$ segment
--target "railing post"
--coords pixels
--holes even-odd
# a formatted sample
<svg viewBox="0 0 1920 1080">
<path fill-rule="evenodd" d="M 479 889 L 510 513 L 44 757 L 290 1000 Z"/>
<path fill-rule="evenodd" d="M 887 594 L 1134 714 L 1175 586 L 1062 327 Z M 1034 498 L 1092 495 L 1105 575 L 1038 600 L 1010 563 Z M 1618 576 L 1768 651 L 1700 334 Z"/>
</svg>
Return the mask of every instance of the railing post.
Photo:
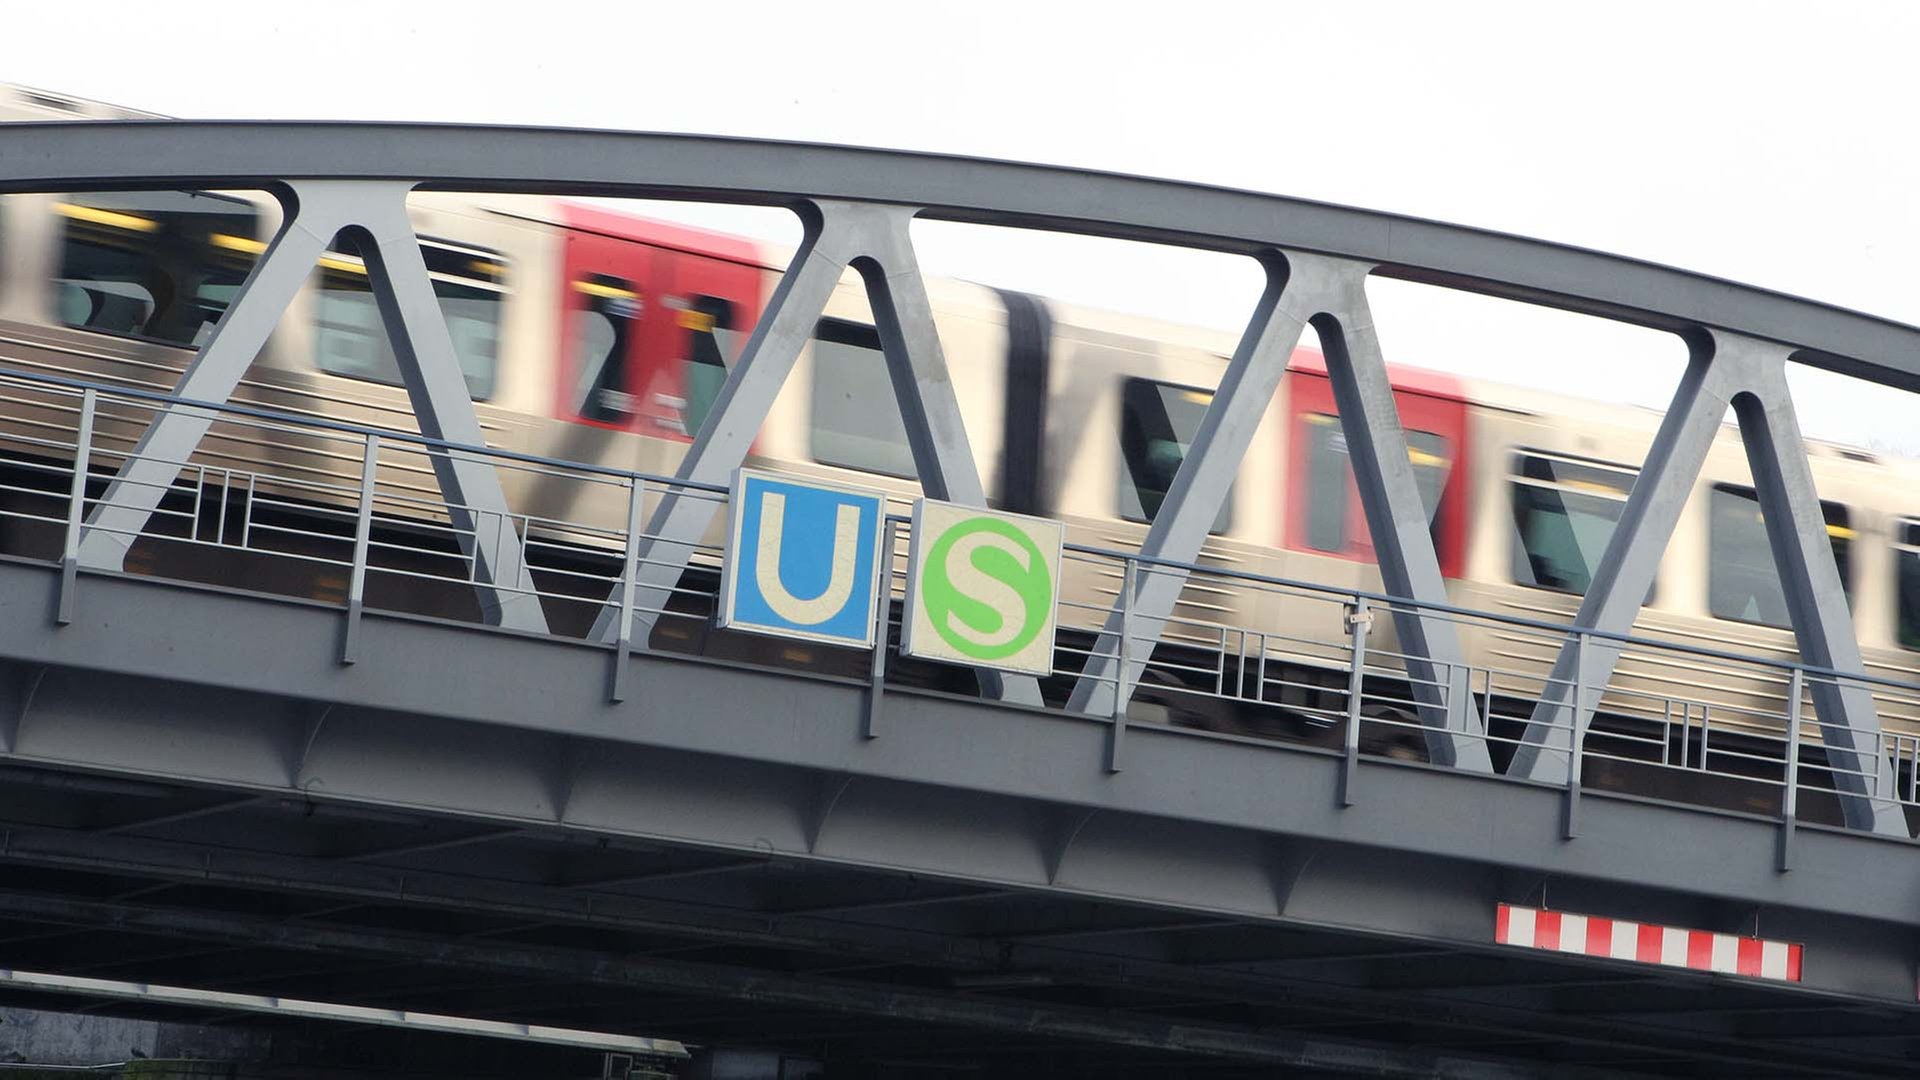
<svg viewBox="0 0 1920 1080">
<path fill-rule="evenodd" d="M 629 495 L 620 586 L 619 627 L 615 643 L 613 666 L 609 679 L 608 698 L 611 703 L 624 701 L 624 687 L 630 660 L 634 605 L 636 601 L 640 533 L 645 491 L 645 486 L 638 476 L 631 476 L 628 481 Z"/>
<path fill-rule="evenodd" d="M 78 554 L 85 513 L 86 492 L 90 461 L 90 450 L 97 407 L 97 395 L 95 389 L 89 388 L 82 393 L 80 414 L 75 437 L 75 453 L 55 618 L 58 625 L 66 625 L 72 622 L 77 581 Z"/>
<path fill-rule="evenodd" d="M 1574 839 L 1578 833 L 1578 815 L 1582 781 L 1584 737 L 1580 722 L 1586 690 L 1584 672 L 1584 661 L 1590 645 L 1590 635 L 1583 630 L 1576 637 L 1573 670 L 1573 688 L 1569 721 L 1569 766 L 1564 808 L 1563 835 L 1565 839 Z"/>
<path fill-rule="evenodd" d="M 863 731 L 864 738 L 873 739 L 879 736 L 883 709 L 884 683 L 891 611 L 892 589 L 898 522 L 888 517 L 882 535 L 882 544 L 877 553 L 876 580 L 877 596 L 873 647 L 870 666 L 870 679 Z"/>
<path fill-rule="evenodd" d="M 344 666 L 357 662 L 357 646 L 364 601 L 365 585 L 369 555 L 371 525 L 380 445 L 379 435 L 370 433 L 365 437 L 363 449 L 363 468 L 355 524 L 355 537 L 347 599 L 348 607 L 339 660 Z M 250 498 L 247 513 L 249 523 L 253 504 Z"/>
<path fill-rule="evenodd" d="M 1115 677 L 1114 698 L 1106 768 L 1109 773 L 1116 773 L 1122 770 L 1122 751 L 1127 722 L 1127 710 L 1132 658 L 1131 644 L 1135 587 L 1137 578 L 1137 560 L 1128 555 L 1124 567 L 1121 594 L 1121 614 L 1119 626 L 1118 661 Z"/>
<path fill-rule="evenodd" d="M 1911 803 L 1920 801 L 1920 742 L 1916 742 L 1913 749 L 1908 776 L 1906 800 Z"/>
<path fill-rule="evenodd" d="M 1347 692 L 1348 702 L 1346 727 L 1343 740 L 1343 757 L 1338 788 L 1338 802 L 1341 807 L 1353 806 L 1362 709 L 1367 637 L 1373 617 L 1365 597 L 1358 597 L 1346 614 L 1350 639 L 1350 670 Z"/>
<path fill-rule="evenodd" d="M 1792 851 L 1797 815 L 1797 781 L 1799 769 L 1801 712 L 1804 689 L 1804 671 L 1796 666 L 1791 673 L 1787 715 L 1787 741 L 1782 809 L 1782 823 L 1779 841 L 1778 868 L 1783 872 L 1791 869 Z"/>
<path fill-rule="evenodd" d="M 1216 679 L 1214 693 L 1216 697 L 1224 697 L 1224 679 L 1227 665 L 1225 649 L 1229 628 L 1223 624 L 1216 627 L 1218 640 L 1216 655 Z M 1243 628 L 1239 633 L 1239 651 L 1244 654 L 1245 646 L 1245 632 Z"/>
</svg>

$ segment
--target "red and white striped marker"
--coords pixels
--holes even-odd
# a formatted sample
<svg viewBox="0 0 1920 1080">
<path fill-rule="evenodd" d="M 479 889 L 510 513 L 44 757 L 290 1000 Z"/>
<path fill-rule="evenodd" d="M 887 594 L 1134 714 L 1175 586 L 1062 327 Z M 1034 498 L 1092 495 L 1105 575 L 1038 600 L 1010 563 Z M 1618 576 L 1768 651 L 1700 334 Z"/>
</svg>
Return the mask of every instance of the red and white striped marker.
<svg viewBox="0 0 1920 1080">
<path fill-rule="evenodd" d="M 1498 944 L 1798 983 L 1801 978 L 1802 948 L 1799 944 L 1501 904 L 1497 908 L 1495 940 Z"/>
</svg>

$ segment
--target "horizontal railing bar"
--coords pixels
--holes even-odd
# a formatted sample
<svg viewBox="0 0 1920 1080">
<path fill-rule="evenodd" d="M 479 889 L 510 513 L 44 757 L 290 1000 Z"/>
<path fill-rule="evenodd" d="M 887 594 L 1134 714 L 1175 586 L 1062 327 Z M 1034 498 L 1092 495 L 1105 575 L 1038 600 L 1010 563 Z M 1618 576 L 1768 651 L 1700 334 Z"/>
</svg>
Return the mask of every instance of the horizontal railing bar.
<svg viewBox="0 0 1920 1080">
<path fill-rule="evenodd" d="M 669 485 L 689 491 L 705 491 L 724 496 L 728 491 L 726 486 L 656 476 L 587 463 L 572 462 L 500 448 L 477 446 L 432 438 L 422 435 L 317 417 L 291 420 L 270 410 L 242 404 L 210 402 L 131 388 L 108 387 L 89 381 L 14 369 L 0 369 L 0 378 L 55 385 L 81 392 L 92 388 L 100 393 L 152 402 L 162 406 L 201 409 L 292 424 L 301 429 L 309 428 L 359 436 L 378 435 L 385 443 L 390 440 L 455 453 L 463 453 L 536 465 L 563 467 L 569 470 L 624 480 L 639 479 L 652 483 Z"/>
</svg>

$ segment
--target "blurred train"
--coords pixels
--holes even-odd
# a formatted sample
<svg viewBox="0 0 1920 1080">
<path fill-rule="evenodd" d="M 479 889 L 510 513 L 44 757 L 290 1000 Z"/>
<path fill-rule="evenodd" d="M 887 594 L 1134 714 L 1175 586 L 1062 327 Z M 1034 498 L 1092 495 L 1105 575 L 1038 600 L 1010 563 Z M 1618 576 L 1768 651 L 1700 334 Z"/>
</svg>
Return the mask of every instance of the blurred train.
<svg viewBox="0 0 1920 1080">
<path fill-rule="evenodd" d="M 515 451 L 670 476 L 776 282 L 788 255 L 751 241 L 571 200 L 434 193 L 414 197 L 412 218 L 488 442 Z M 1071 540 L 1104 548 L 1136 548 L 1161 503 L 1236 343 L 1233 335 L 1102 311 L 958 281 L 929 279 L 929 293 L 978 465 L 994 506 L 1066 520 Z M 1396 365 L 1393 387 L 1451 601 L 1465 608 L 1555 622 L 1568 621 L 1612 532 L 1659 415 Z M 281 222 L 279 204 L 257 192 L 71 193 L 0 198 L 0 366 L 167 392 Z M 1306 348 L 1296 354 L 1199 559 L 1206 565 L 1356 589 L 1381 588 L 1322 357 Z M 1783 659 L 1795 655 L 1784 602 L 1738 437 L 1729 427 L 1713 448 L 1635 630 L 1649 637 Z M 867 484 L 911 498 L 915 472 L 861 283 L 847 275 L 756 441 L 756 462 L 793 473 Z M 1920 677 L 1920 463 L 1814 442 L 1809 448 L 1834 552 L 1870 673 L 1911 683 Z M 343 245 L 324 257 L 235 397 L 274 410 L 406 431 L 413 423 L 359 258 Z M 1738 708 L 1783 709 L 1783 685 L 1679 653 L 1630 653 L 1621 664 L 1611 707 L 1631 716 L 1666 694 Z M 1337 605 L 1310 609 L 1217 579 L 1192 583 L 1181 597 L 1171 638 L 1217 642 L 1216 625 L 1341 640 Z M 1549 635 L 1473 625 L 1462 632 L 1468 661 L 1538 687 L 1558 644 Z M 517 511 L 619 527 L 625 507 L 581 502 L 578 493 L 510 475 L 506 497 Z M 220 468 L 270 468 L 285 450 L 230 440 L 201 450 Z M 1082 568 L 1069 578 L 1069 595 L 1102 604 L 1118 594 L 1119 576 Z M 1883 699 L 1889 729 L 1920 735 L 1920 708 Z M 1288 699 L 1311 707 L 1314 684 L 1339 685 L 1304 662 Z M 1200 722 L 1233 728 L 1229 704 L 1181 699 Z M 358 460 L 307 463 L 351 487 Z"/>
</svg>

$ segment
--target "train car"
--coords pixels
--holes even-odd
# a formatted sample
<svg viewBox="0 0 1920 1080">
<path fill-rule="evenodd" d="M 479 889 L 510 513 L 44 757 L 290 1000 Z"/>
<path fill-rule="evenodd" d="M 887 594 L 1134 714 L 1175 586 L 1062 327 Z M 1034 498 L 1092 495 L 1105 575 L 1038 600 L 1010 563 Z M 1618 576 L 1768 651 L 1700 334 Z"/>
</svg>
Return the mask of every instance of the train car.
<svg viewBox="0 0 1920 1080">
<path fill-rule="evenodd" d="M 777 281 L 788 254 L 759 243 L 583 202 L 527 196 L 432 193 L 413 198 L 410 213 L 488 442 L 504 449 L 655 474 L 672 474 Z M 1071 541 L 1103 548 L 1136 548 L 1179 467 L 1235 344 L 1234 335 L 935 278 L 927 286 L 975 458 L 995 506 L 1065 520 Z M 1466 608 L 1563 624 L 1571 619 L 1658 425 L 1659 415 L 1401 366 L 1389 373 L 1450 599 Z M 279 224 L 279 205 L 258 192 L 71 193 L 0 198 L 0 365 L 154 391 L 169 391 Z M 1381 589 L 1322 356 L 1305 348 L 1296 354 L 1199 559 L 1203 565 L 1351 589 Z M 1729 426 L 1714 445 L 1634 631 L 1652 638 L 1789 660 L 1796 653 L 1738 435 Z M 908 500 L 920 491 L 861 281 L 846 275 L 757 438 L 753 461 L 785 472 L 867 484 Z M 269 409 L 404 431 L 414 424 L 357 254 L 342 243 L 324 257 L 234 397 Z M 1920 671 L 1920 507 L 1904 503 L 1916 464 L 1817 441 L 1809 451 L 1869 672 L 1911 683 Z M 1164 648 L 1247 652 L 1249 635 L 1341 641 L 1340 609 L 1214 578 L 1185 588 Z M 1610 717 L 1655 722 L 1660 700 L 1683 696 L 1735 714 L 1783 711 L 1784 683 L 1677 653 L 1628 652 L 1605 703 Z M 1556 638 L 1489 624 L 1462 628 L 1468 663 L 1500 676 L 1483 697 L 1521 713 L 1551 664 Z M 208 440 L 197 459 L 231 471 L 298 472 L 352 486 L 359 461 L 328 458 L 255 434 Z M 623 504 L 529 472 L 508 475 L 509 504 L 534 517 L 620 528 Z M 1239 704 L 1181 693 L 1180 675 L 1158 671 L 1142 696 L 1174 721 L 1244 732 L 1253 723 Z M 1342 685 L 1313 651 L 1261 644 L 1262 677 L 1309 692 L 1297 714 L 1309 736 L 1317 721 L 1310 688 Z M 1065 582 L 1068 600 L 1101 608 L 1119 592 L 1117 569 L 1080 564 Z M 1920 715 L 1908 701 L 1881 702 L 1890 729 L 1920 736 Z M 0 415 L 0 432 L 26 433 L 30 419 L 18 409 Z M 430 472 L 408 478 L 426 503 L 436 494 Z M 48 112 L 16 97 L 13 114 Z M 131 427 L 103 436 L 124 450 Z M 1389 652 L 1392 628 L 1374 629 Z"/>
</svg>

